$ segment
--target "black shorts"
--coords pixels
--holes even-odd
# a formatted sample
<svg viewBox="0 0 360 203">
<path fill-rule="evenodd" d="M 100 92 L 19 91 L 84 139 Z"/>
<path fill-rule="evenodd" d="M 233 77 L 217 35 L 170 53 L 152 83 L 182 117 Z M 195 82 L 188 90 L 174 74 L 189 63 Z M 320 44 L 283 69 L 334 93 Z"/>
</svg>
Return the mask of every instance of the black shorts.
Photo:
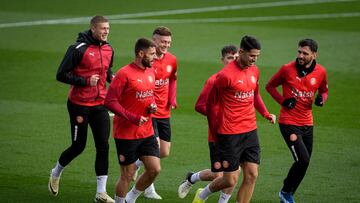
<svg viewBox="0 0 360 203">
<path fill-rule="evenodd" d="M 259 141 L 257 133 L 257 129 L 249 132 L 239 134 L 231 135 L 224 135 L 218 134 L 219 145 L 219 149 L 220 155 L 223 171 L 230 172 L 238 170 L 240 164 L 246 162 L 250 162 L 260 164 L 260 148 Z"/>
<path fill-rule="evenodd" d="M 223 171 L 222 167 L 221 166 L 221 160 L 219 152 L 218 143 L 212 142 L 210 142 L 208 143 L 209 147 L 210 157 L 211 167 L 211 171 L 214 172 L 219 172 Z"/>
<path fill-rule="evenodd" d="M 170 118 L 152 118 L 152 122 L 155 135 L 155 137 L 159 137 L 162 140 L 169 142 L 171 142 L 171 133 Z"/>
<path fill-rule="evenodd" d="M 117 151 L 118 159 L 120 165 L 128 165 L 133 163 L 142 156 L 153 156 L 160 157 L 159 152 L 159 148 L 157 140 L 154 136 L 149 136 L 151 137 L 141 139 L 133 140 L 119 139 L 115 139 L 114 138 Z"/>
</svg>

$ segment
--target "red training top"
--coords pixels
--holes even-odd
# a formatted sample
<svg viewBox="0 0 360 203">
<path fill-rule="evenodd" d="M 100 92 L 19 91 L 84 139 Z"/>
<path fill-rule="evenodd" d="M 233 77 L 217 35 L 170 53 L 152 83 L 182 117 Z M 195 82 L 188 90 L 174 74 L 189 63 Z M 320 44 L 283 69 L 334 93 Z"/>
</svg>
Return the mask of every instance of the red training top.
<svg viewBox="0 0 360 203">
<path fill-rule="evenodd" d="M 291 109 L 284 107 L 281 108 L 279 119 L 279 124 L 285 124 L 289 125 L 302 126 L 306 125 L 313 126 L 312 106 L 315 96 L 316 91 L 319 90 L 319 94 L 321 94 L 323 98 L 323 102 L 327 101 L 328 93 L 328 87 L 326 77 L 326 69 L 319 64 L 317 64 L 312 72 L 307 75 L 303 77 L 298 77 L 297 70 L 295 64 L 297 62 L 293 61 L 289 63 L 284 65 L 280 69 L 271 79 L 266 86 L 267 90 L 274 99 L 281 105 L 285 99 L 294 97 L 296 99 L 296 103 L 295 108 Z M 283 96 L 275 89 L 280 85 L 282 86 Z"/>
<path fill-rule="evenodd" d="M 215 79 L 216 79 L 217 74 L 218 73 L 214 74 L 206 81 L 202 90 L 199 96 L 195 105 L 195 110 L 200 113 L 206 116 L 206 102 L 208 98 L 210 92 L 213 87 Z M 209 128 L 208 133 L 208 142 L 215 142 L 215 138 Z M 215 114 L 218 110 L 218 108 L 217 104 L 215 108 L 214 106 Z"/>
<path fill-rule="evenodd" d="M 155 100 L 157 107 L 157 112 L 152 116 L 155 118 L 170 118 L 170 106 L 176 106 L 176 90 L 177 68 L 177 61 L 175 56 L 168 52 L 163 55 L 162 59 L 154 59 L 153 67 L 155 74 L 155 88 L 154 92 Z"/>
<path fill-rule="evenodd" d="M 213 133 L 230 135 L 244 133 L 257 129 L 255 107 L 261 115 L 267 118 L 270 114 L 267 110 L 259 93 L 258 87 L 259 73 L 257 66 L 253 65 L 249 67 L 241 69 L 236 60 L 225 66 L 217 75 L 213 88 L 210 92 L 207 103 L 206 110 L 210 129 Z M 219 105 L 218 115 L 216 115 L 216 104 Z"/>
<path fill-rule="evenodd" d="M 155 87 L 154 73 L 152 68 L 143 69 L 132 63 L 121 68 L 116 74 L 109 87 L 105 102 L 106 107 L 113 112 L 115 115 L 113 122 L 113 137 L 119 139 L 125 139 L 132 140 L 144 138 L 154 135 L 150 113 L 148 108 L 150 104 L 154 103 L 153 91 Z M 139 127 L 139 124 L 141 116 L 149 117 L 149 120 Z"/>
</svg>

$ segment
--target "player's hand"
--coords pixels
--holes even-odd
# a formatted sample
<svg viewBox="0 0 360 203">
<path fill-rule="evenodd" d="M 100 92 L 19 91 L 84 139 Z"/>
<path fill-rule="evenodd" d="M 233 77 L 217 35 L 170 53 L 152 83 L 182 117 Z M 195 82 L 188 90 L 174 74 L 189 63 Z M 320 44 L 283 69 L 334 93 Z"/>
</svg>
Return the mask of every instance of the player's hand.
<svg viewBox="0 0 360 203">
<path fill-rule="evenodd" d="M 271 124 L 275 124 L 276 122 L 276 115 L 272 114 L 270 114 L 266 117 L 267 121 L 268 119 Z"/>
<path fill-rule="evenodd" d="M 98 82 L 98 81 L 100 78 L 101 77 L 97 74 L 93 75 L 90 77 L 90 83 L 89 81 L 90 85 L 91 86 L 96 86 Z"/>
<path fill-rule="evenodd" d="M 152 114 L 156 112 L 157 110 L 157 105 L 154 103 L 153 103 L 149 105 L 148 108 L 150 114 Z"/>
<path fill-rule="evenodd" d="M 284 106 L 288 108 L 288 109 L 292 109 L 295 107 L 296 103 L 296 100 L 293 96 L 292 98 L 285 99 L 282 104 L 282 106 Z"/>
<path fill-rule="evenodd" d="M 314 104 L 321 107 L 323 106 L 323 99 L 321 94 L 318 94 L 315 99 Z"/>
<path fill-rule="evenodd" d="M 149 120 L 149 117 L 147 117 L 141 116 L 139 123 L 139 126 L 143 125 L 145 123 Z"/>
</svg>

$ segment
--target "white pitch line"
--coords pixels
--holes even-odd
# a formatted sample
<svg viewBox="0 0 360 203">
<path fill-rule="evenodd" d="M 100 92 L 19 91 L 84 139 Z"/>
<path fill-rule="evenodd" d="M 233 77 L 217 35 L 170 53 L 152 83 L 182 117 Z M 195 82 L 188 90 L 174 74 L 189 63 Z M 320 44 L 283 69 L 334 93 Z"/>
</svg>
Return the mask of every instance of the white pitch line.
<svg viewBox="0 0 360 203">
<path fill-rule="evenodd" d="M 111 24 L 158 24 L 171 23 L 176 24 L 199 23 L 211 23 L 234 22 L 250 22 L 269 21 L 292 20 L 320 19 L 341 18 L 360 17 L 360 12 L 356 12 L 352 13 L 344 13 L 322 14 L 296 15 L 278 16 L 269 16 L 247 17 L 223 18 L 211 18 L 189 19 L 135 19 L 113 20 Z"/>
<path fill-rule="evenodd" d="M 135 13 L 126 14 L 108 15 L 107 17 L 111 20 L 126 19 L 130 18 L 143 17 L 159 16 L 170 15 L 183 14 L 198 13 L 218 11 L 235 10 L 239 10 L 253 8 L 265 8 L 285 6 L 303 5 L 314 4 L 326 3 L 343 2 L 351 2 L 356 0 L 295 0 L 291 1 L 286 1 L 272 2 L 249 4 L 244 4 L 224 6 L 210 7 L 199 8 L 185 9 L 174 10 L 160 11 L 149 12 Z M 6 23 L 0 24 L 0 28 L 18 27 L 40 25 L 68 24 L 88 24 L 91 17 L 77 17 L 79 18 L 56 19 L 48 20 L 28 21 L 24 22 Z"/>
</svg>

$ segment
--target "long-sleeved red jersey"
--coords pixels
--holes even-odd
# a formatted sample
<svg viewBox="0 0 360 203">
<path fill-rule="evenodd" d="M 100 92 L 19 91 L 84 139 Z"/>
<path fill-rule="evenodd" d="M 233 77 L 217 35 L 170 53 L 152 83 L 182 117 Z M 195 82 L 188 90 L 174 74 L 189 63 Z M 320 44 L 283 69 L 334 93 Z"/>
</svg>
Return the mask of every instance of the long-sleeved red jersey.
<svg viewBox="0 0 360 203">
<path fill-rule="evenodd" d="M 328 88 L 326 76 L 326 69 L 319 64 L 316 64 L 314 70 L 310 73 L 302 77 L 298 75 L 296 67 L 296 60 L 284 65 L 280 69 L 270 80 L 266 86 L 266 89 L 275 100 L 281 105 L 285 99 L 290 98 L 296 98 L 296 104 L 294 109 L 289 109 L 285 107 L 282 107 L 280 112 L 279 121 L 280 124 L 285 124 L 289 125 L 302 126 L 306 125 L 313 126 L 312 105 L 317 91 L 321 94 L 324 102 L 327 100 L 328 94 Z M 278 92 L 276 88 L 281 85 L 283 93 L 282 95 Z"/>
<path fill-rule="evenodd" d="M 143 69 L 133 63 L 123 67 L 116 73 L 115 77 L 111 83 L 105 100 L 105 104 L 115 115 L 113 123 L 113 134 L 114 138 L 123 139 L 129 139 L 131 140 L 145 138 L 154 134 L 152 124 L 151 115 L 148 108 L 150 104 L 154 103 L 154 98 L 155 78 L 153 70 L 151 68 Z M 149 117 L 149 121 L 138 127 L 141 116 Z"/>
</svg>

